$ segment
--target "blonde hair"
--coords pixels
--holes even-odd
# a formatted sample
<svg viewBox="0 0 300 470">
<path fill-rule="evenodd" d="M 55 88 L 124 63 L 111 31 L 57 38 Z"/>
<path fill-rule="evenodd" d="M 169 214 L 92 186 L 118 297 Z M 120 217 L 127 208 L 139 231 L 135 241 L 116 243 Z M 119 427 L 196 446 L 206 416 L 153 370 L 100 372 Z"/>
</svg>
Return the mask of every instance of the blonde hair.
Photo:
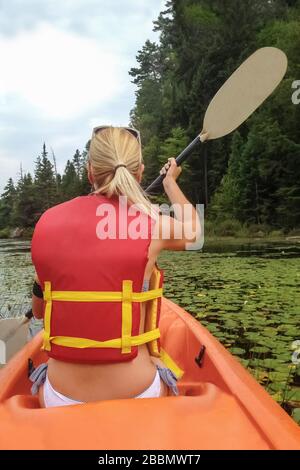
<svg viewBox="0 0 300 470">
<path fill-rule="evenodd" d="M 116 127 L 107 127 L 96 132 L 93 136 L 90 144 L 89 155 L 89 159 L 95 183 L 95 194 L 103 194 L 109 198 L 116 196 L 126 196 L 128 201 L 141 207 L 146 213 L 151 214 L 151 204 L 147 196 L 136 179 L 142 163 L 142 152 L 141 145 L 137 138 L 129 131 L 124 128 Z M 116 165 L 127 165 L 121 166 L 116 169 Z"/>
</svg>

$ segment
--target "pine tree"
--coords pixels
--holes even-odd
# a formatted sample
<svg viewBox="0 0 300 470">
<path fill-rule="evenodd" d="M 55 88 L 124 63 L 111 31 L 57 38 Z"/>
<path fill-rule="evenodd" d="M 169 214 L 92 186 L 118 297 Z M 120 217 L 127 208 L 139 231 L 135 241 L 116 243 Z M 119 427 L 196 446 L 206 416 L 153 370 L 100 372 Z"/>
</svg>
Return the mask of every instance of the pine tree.
<svg viewBox="0 0 300 470">
<path fill-rule="evenodd" d="M 9 178 L 8 182 L 4 188 L 2 195 L 1 193 L 0 206 L 0 229 L 12 226 L 11 216 L 14 206 L 16 198 L 16 189 L 12 178 Z"/>
<path fill-rule="evenodd" d="M 74 163 L 69 160 L 68 160 L 62 177 L 62 181 L 61 186 L 64 200 L 72 199 L 73 198 L 79 195 L 78 193 L 79 185 L 79 181 L 77 173 L 75 168 Z"/>
<path fill-rule="evenodd" d="M 88 155 L 90 144 L 90 139 L 86 144 L 85 149 L 83 150 L 81 154 L 80 165 L 80 194 L 85 195 L 89 194 L 91 191 L 91 183 L 89 182 L 88 175 L 87 167 L 88 161 Z"/>
<path fill-rule="evenodd" d="M 27 173 L 19 180 L 17 188 L 17 195 L 12 216 L 13 225 L 19 226 L 25 228 L 34 226 L 38 219 L 39 215 L 37 204 L 37 201 L 35 193 L 35 189 L 32 177 L 30 173 Z"/>
<path fill-rule="evenodd" d="M 158 160 L 161 168 L 171 157 L 176 158 L 181 152 L 188 144 L 188 138 L 186 132 L 181 127 L 177 127 L 172 129 L 169 137 L 161 144 L 160 149 L 160 153 L 158 156 Z M 187 186 L 191 180 L 192 173 L 188 161 L 184 165 L 184 173 L 180 177 L 180 182 L 183 186 Z M 189 190 L 186 194 L 190 194 Z"/>
<path fill-rule="evenodd" d="M 73 160 L 72 160 L 76 173 L 76 174 L 79 180 L 81 173 L 81 155 L 79 150 L 77 149 L 73 157 Z"/>
<path fill-rule="evenodd" d="M 241 156 L 244 142 L 239 132 L 235 132 L 232 143 L 230 156 L 228 164 L 228 169 L 222 180 L 219 188 L 216 192 L 212 200 L 210 208 L 210 216 L 212 216 L 216 219 L 223 220 L 235 218 L 239 219 L 240 213 L 241 193 L 242 189 L 241 172 Z"/>
<path fill-rule="evenodd" d="M 153 136 L 148 143 L 148 145 L 144 148 L 143 155 L 143 159 L 145 167 L 145 171 L 143 179 L 143 185 L 145 188 L 152 183 L 153 180 L 157 177 L 162 166 L 157 158 L 160 153 L 160 149 L 161 143 L 157 136 Z"/>
<path fill-rule="evenodd" d="M 41 155 L 37 158 L 35 166 L 34 178 L 35 194 L 37 206 L 37 209 L 40 215 L 46 210 L 58 202 L 59 196 L 57 190 L 55 177 L 52 163 L 50 161 L 47 156 L 48 154 L 45 143 L 44 142 L 43 149 Z"/>
</svg>

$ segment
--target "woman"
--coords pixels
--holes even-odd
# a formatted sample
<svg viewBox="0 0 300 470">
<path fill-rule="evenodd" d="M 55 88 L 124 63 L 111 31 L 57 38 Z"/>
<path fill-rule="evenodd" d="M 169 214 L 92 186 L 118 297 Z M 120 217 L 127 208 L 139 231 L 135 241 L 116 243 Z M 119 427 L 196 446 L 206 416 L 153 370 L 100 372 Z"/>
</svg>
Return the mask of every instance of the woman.
<svg viewBox="0 0 300 470">
<path fill-rule="evenodd" d="M 139 132 L 128 128 L 100 127 L 94 130 L 90 146 L 88 165 L 88 177 L 94 191 L 91 195 L 79 197 L 50 209 L 42 216 L 36 227 L 32 243 L 32 257 L 37 273 L 33 302 L 33 313 L 36 318 L 45 318 L 44 348 L 49 354 L 48 368 L 43 364 L 31 376 L 36 391 L 39 385 L 40 402 L 42 407 L 59 406 L 108 399 L 156 397 L 177 393 L 175 376 L 159 359 L 158 326 L 162 279 L 156 267 L 156 259 L 162 250 L 182 250 L 197 237 L 186 237 L 184 233 L 199 232 L 199 223 L 196 211 L 182 193 L 176 182 L 181 170 L 171 158 L 160 173 L 166 174 L 163 185 L 171 203 L 175 205 L 175 218 L 153 212 L 151 205 L 140 186 L 144 169 Z M 140 238 L 132 234 L 132 230 L 144 226 L 144 232 Z M 133 209 L 137 204 L 140 209 L 138 223 Z M 127 204 L 119 206 L 126 196 Z M 40 292 L 44 291 L 45 307 Z"/>
</svg>

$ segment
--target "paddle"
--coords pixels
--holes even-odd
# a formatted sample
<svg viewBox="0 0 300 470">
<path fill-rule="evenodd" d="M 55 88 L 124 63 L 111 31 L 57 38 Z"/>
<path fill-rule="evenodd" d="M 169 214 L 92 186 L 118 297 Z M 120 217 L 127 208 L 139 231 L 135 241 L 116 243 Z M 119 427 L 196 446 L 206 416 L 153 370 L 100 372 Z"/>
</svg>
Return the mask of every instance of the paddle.
<svg viewBox="0 0 300 470">
<path fill-rule="evenodd" d="M 258 50 L 247 59 L 230 77 L 219 90 L 212 100 L 206 111 L 201 132 L 183 151 L 176 159 L 177 165 L 181 165 L 188 157 L 199 143 L 219 138 L 229 134 L 240 126 L 272 93 L 282 80 L 286 72 L 288 62 L 285 53 L 279 49 L 272 47 L 265 47 Z M 160 174 L 145 191 L 149 193 L 158 187 L 162 182 L 165 176 Z"/>
<path fill-rule="evenodd" d="M 29 320 L 33 317 L 32 308 L 25 313 L 25 318 L 13 328 L 8 331 L 2 339 L 2 341 L 6 342 L 12 338 L 22 326 L 29 322 Z M 15 319 L 11 319 L 14 321 L 15 321 Z M 6 320 L 9 321 L 9 320 L 10 319 Z"/>
</svg>

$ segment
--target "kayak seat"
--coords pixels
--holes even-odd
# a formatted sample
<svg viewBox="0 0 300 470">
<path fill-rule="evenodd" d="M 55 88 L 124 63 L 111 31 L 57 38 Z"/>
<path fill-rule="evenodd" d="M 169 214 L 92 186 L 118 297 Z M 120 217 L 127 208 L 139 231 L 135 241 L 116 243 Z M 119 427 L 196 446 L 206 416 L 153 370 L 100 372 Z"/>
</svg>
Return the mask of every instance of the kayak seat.
<svg viewBox="0 0 300 470">
<path fill-rule="evenodd" d="M 217 399 L 221 391 L 217 386 L 211 383 L 183 382 L 179 382 L 178 385 L 179 395 L 186 397 L 199 397 L 201 400 L 201 406 L 211 406 Z M 7 403 L 10 403 L 13 407 L 17 406 L 18 408 L 27 409 L 36 409 L 40 408 L 38 396 L 33 396 L 27 393 L 25 394 L 15 395 L 7 400 Z M 168 399 L 171 397 L 165 397 Z"/>
</svg>

